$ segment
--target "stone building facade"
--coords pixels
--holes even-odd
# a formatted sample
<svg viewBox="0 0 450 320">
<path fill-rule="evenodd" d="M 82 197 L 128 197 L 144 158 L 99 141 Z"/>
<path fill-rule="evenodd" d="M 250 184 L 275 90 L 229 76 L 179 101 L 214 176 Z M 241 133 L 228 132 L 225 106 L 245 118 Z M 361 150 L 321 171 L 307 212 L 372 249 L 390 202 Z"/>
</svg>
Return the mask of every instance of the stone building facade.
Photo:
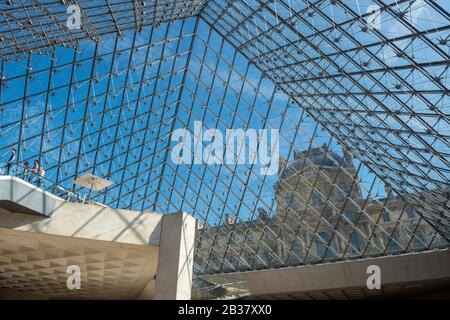
<svg viewBox="0 0 450 320">
<path fill-rule="evenodd" d="M 230 221 L 229 216 L 221 226 L 204 228 L 199 232 L 197 262 L 212 271 L 216 269 L 229 270 L 246 270 L 325 262 L 343 258 L 348 259 L 364 256 L 372 256 L 409 251 L 418 251 L 439 245 L 439 240 L 430 226 L 403 200 L 396 197 L 386 188 L 387 197 L 376 199 L 364 196 L 358 174 L 351 155 L 343 149 L 343 157 L 324 146 L 294 153 L 294 160 L 289 163 L 281 157 L 278 183 L 274 186 L 276 206 L 271 216 L 264 208 L 259 208 L 256 217 L 249 221 Z"/>
</svg>

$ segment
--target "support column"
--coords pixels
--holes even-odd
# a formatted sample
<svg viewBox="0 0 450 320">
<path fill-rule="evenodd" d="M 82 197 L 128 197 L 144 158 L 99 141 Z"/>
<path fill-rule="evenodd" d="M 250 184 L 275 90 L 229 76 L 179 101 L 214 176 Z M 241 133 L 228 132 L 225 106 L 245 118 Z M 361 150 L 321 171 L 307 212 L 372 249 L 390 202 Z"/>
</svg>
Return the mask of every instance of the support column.
<svg viewBox="0 0 450 320">
<path fill-rule="evenodd" d="M 154 300 L 189 300 L 191 297 L 193 262 L 195 235 L 195 219 L 186 213 L 182 212 L 176 214 L 164 215 L 162 223 L 160 247 L 156 277 L 155 291 Z"/>
</svg>

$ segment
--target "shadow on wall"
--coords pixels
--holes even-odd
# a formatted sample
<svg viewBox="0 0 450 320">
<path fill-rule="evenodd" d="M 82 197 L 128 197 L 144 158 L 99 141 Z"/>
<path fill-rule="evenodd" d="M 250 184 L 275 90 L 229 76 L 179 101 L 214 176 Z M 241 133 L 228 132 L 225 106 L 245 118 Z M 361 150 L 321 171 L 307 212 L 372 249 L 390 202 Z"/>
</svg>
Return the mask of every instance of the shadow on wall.
<svg viewBox="0 0 450 320">
<path fill-rule="evenodd" d="M 18 178 L 6 176 L 0 178 L 0 227 L 9 228 L 19 228 L 25 231 L 31 231 L 68 236 L 94 239 L 139 244 L 158 245 L 160 240 L 162 215 L 149 212 L 144 213 L 120 209 L 115 209 L 99 205 L 68 202 L 30 184 Z"/>
</svg>

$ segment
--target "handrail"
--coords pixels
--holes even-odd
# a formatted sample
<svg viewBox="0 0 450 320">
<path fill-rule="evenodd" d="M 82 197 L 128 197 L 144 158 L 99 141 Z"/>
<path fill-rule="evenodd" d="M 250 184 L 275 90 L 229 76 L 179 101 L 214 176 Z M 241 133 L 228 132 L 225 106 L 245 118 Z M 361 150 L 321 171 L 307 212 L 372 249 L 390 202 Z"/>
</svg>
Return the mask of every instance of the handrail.
<svg viewBox="0 0 450 320">
<path fill-rule="evenodd" d="M 60 184 L 49 179 L 44 176 L 41 176 L 33 172 L 30 167 L 25 177 L 25 170 L 28 168 L 23 165 L 18 163 L 13 163 L 9 164 L 9 171 L 8 168 L 8 163 L 0 163 L 0 175 L 13 176 L 19 178 L 55 195 L 64 199 L 68 201 L 75 202 L 86 202 L 86 199 L 77 194 L 73 191 L 65 187 Z M 17 168 L 22 169 L 20 173 Z"/>
</svg>

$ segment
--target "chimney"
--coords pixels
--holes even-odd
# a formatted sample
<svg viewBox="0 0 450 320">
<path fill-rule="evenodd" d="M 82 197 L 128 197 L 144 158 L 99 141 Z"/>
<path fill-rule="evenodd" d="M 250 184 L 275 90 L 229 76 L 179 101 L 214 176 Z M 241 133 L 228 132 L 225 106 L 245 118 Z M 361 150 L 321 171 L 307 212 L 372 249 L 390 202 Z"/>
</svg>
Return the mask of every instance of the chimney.
<svg viewBox="0 0 450 320">
<path fill-rule="evenodd" d="M 344 160 L 347 166 L 352 167 L 353 165 L 353 159 L 352 155 L 347 148 L 343 147 L 343 150 Z"/>
<path fill-rule="evenodd" d="M 392 188 L 387 182 L 386 184 L 385 182 L 384 187 L 386 194 L 387 197 L 390 198 L 392 197 Z"/>
<path fill-rule="evenodd" d="M 278 173 L 282 172 L 285 168 L 287 164 L 287 160 L 283 157 L 282 156 L 278 158 Z"/>
</svg>

